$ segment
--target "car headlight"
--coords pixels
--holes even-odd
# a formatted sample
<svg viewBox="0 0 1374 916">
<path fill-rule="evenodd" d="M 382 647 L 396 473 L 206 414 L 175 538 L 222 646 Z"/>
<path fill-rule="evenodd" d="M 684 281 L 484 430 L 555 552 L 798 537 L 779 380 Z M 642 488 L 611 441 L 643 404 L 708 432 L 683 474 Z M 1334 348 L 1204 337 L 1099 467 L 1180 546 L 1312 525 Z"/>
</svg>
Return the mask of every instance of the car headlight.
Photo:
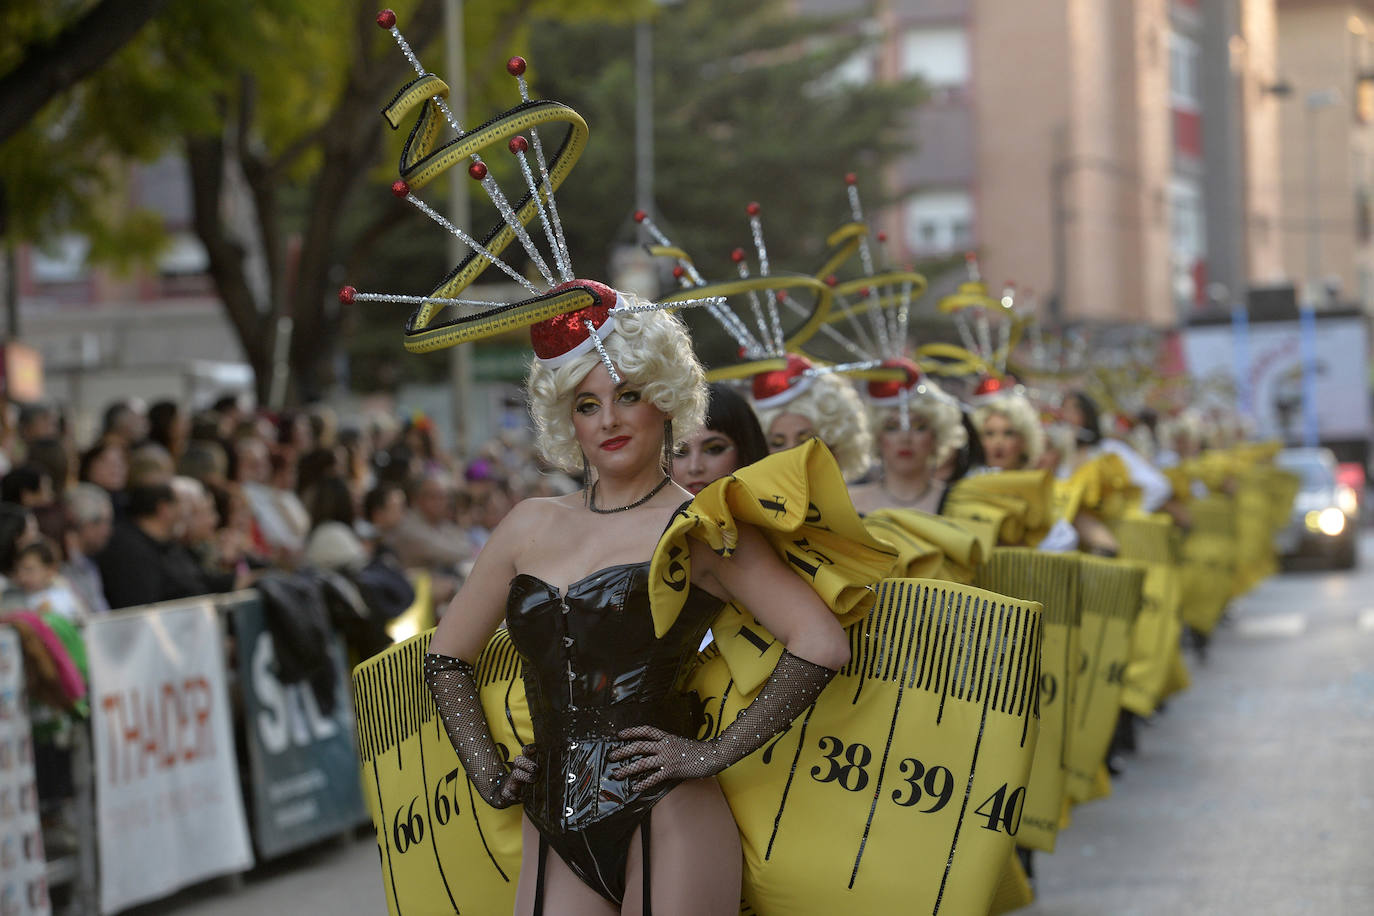
<svg viewBox="0 0 1374 916">
<path fill-rule="evenodd" d="M 1359 505 L 1358 495 L 1354 489 L 1348 486 L 1343 485 L 1337 488 L 1337 505 L 1345 515 L 1353 517 L 1358 513 Z"/>
<path fill-rule="evenodd" d="M 1325 535 L 1334 537 L 1342 533 L 1346 524 L 1346 514 L 1341 509 L 1334 507 L 1329 507 L 1318 512 L 1317 528 Z"/>
</svg>

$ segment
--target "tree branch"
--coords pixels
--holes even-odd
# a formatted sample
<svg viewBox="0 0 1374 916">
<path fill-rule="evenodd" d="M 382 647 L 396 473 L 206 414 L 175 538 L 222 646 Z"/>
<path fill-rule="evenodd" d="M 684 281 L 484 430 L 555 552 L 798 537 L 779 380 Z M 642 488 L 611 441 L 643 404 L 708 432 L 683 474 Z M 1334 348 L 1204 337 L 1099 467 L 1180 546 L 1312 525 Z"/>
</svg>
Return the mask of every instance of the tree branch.
<svg viewBox="0 0 1374 916">
<path fill-rule="evenodd" d="M 220 219 L 220 209 L 223 187 L 224 149 L 221 137 L 187 137 L 186 152 L 192 196 L 194 227 L 209 257 L 209 269 L 226 310 L 257 377 L 257 387 L 260 395 L 264 393 L 271 371 L 271 326 L 260 311 L 244 272 L 242 248 L 227 233 Z"/>
<path fill-rule="evenodd" d="M 165 6 L 168 0 L 102 0 L 82 17 L 65 28 L 50 42 L 26 49 L 22 62 L 0 80 L 0 143 L 19 131 L 52 99 L 95 71 L 137 34 L 144 25 Z"/>
</svg>

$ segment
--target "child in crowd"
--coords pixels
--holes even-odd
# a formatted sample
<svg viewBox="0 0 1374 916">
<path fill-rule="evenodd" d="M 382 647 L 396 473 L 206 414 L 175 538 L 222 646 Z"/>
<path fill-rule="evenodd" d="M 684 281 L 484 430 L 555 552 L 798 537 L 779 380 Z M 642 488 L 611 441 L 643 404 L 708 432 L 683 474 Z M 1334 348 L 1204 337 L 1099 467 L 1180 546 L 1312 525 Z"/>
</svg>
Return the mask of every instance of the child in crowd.
<svg viewBox="0 0 1374 916">
<path fill-rule="evenodd" d="M 17 553 L 11 584 L 13 592 L 5 596 L 5 605 L 11 609 L 21 608 L 39 613 L 54 613 L 73 623 L 83 622 L 89 612 L 72 588 L 59 575 L 60 557 L 53 543 L 45 539 L 22 547 Z"/>
</svg>

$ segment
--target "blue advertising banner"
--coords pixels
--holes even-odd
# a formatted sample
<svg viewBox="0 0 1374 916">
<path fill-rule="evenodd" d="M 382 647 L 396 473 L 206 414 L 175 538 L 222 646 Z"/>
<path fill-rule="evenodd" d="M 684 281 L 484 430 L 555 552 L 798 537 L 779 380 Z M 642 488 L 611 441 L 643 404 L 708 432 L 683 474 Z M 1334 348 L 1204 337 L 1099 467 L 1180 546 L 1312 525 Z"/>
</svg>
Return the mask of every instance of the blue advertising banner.
<svg viewBox="0 0 1374 916">
<path fill-rule="evenodd" d="M 255 594 L 229 605 L 238 644 L 238 669 L 243 698 L 252 787 L 253 836 L 261 858 L 271 858 L 353 828 L 367 820 L 358 774 L 350 688 L 342 645 L 336 638 L 332 653 L 337 674 L 336 707 L 330 716 L 322 714 L 308 683 L 285 685 L 276 677 L 274 644 L 266 626 L 261 600 Z"/>
</svg>

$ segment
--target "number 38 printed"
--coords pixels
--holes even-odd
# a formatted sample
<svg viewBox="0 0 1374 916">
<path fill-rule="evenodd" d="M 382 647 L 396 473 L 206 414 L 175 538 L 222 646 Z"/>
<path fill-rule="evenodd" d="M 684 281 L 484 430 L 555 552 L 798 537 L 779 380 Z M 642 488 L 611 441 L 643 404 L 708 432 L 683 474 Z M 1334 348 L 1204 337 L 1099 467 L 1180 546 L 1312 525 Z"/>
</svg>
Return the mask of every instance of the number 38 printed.
<svg viewBox="0 0 1374 916">
<path fill-rule="evenodd" d="M 890 798 L 898 807 L 913 808 L 920 813 L 935 813 L 945 808 L 954 797 L 958 782 L 950 769 L 941 765 L 929 765 L 913 757 L 906 757 L 898 765 L 898 773 L 903 785 L 891 791 Z M 858 793 L 870 784 L 869 766 L 873 759 L 872 749 L 861 743 L 847 744 L 836 736 L 824 736 L 817 743 L 826 765 L 818 764 L 810 769 L 812 779 L 821 784 L 836 783 L 845 790 Z M 1026 787 L 1012 787 L 1005 783 L 973 810 L 975 814 L 986 818 L 986 823 L 979 824 L 983 829 L 1015 835 L 1019 829 Z"/>
</svg>

